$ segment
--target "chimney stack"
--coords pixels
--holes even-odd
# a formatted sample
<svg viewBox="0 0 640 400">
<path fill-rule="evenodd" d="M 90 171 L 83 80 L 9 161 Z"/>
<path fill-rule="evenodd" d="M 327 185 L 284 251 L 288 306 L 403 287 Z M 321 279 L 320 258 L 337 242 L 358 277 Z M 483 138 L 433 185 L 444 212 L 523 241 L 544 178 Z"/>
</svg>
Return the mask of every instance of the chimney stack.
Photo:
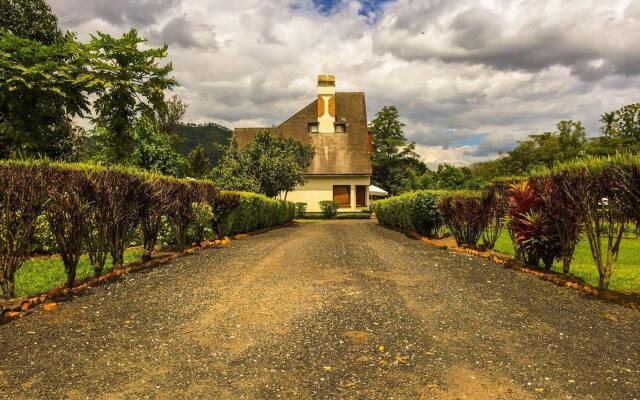
<svg viewBox="0 0 640 400">
<path fill-rule="evenodd" d="M 318 94 L 318 133 L 335 133 L 335 76 L 333 75 L 318 75 L 318 84 L 317 88 Z"/>
</svg>

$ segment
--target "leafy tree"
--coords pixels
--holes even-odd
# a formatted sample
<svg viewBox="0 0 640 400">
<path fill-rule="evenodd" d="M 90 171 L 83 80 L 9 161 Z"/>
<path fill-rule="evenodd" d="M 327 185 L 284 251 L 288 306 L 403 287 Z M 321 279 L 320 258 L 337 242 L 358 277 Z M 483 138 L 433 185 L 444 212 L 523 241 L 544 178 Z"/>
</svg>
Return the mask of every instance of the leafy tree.
<svg viewBox="0 0 640 400">
<path fill-rule="evenodd" d="M 177 177 L 184 177 L 189 169 L 189 164 L 186 158 L 180 153 L 175 150 L 172 145 L 170 136 L 163 132 L 155 119 L 148 115 L 143 115 L 134 122 L 132 129 L 132 135 L 134 150 L 132 156 L 132 164 L 140 167 L 143 169 Z"/>
<path fill-rule="evenodd" d="M 416 175 L 416 170 L 422 169 L 422 173 L 426 170 L 426 166 L 420 162 L 418 156 L 415 152 L 415 143 L 408 143 L 403 131 L 404 123 L 400 122 L 398 112 L 395 106 L 384 106 L 370 123 L 369 128 L 373 135 L 372 174 L 372 183 L 385 189 L 392 194 L 400 193 L 409 183 L 412 177 Z"/>
<path fill-rule="evenodd" d="M 211 176 L 222 189 L 257 191 L 269 197 L 275 197 L 284 192 L 286 197 L 287 193 L 305 182 L 304 176 L 310 165 L 314 155 L 313 149 L 308 145 L 294 139 L 271 134 L 268 130 L 257 134 L 252 141 L 243 148 L 239 149 L 235 140 L 231 142 L 224 156 L 212 172 Z"/>
<path fill-rule="evenodd" d="M 62 33 L 58 25 L 57 17 L 52 13 L 50 8 L 44 0 L 0 0 L 0 26 L 19 37 L 36 41 L 46 45 L 50 45 L 62 38 Z"/>
<path fill-rule="evenodd" d="M 159 60 L 167 57 L 167 47 L 142 49 L 139 46 L 147 41 L 139 37 L 137 30 L 133 29 L 117 39 L 107 34 L 99 33 L 94 36 L 87 47 L 90 54 L 90 65 L 97 87 L 98 98 L 93 105 L 97 115 L 93 121 L 102 128 L 99 132 L 99 140 L 105 153 L 102 157 L 110 163 L 130 163 L 135 143 L 132 130 L 133 122 L 140 113 L 151 112 L 165 107 L 163 90 L 176 86 L 175 80 L 169 76 L 173 66 L 169 63 L 163 66 L 159 65 Z"/>
<path fill-rule="evenodd" d="M 177 151 L 179 148 L 182 143 L 183 139 L 178 132 L 178 127 L 187 110 L 188 106 L 179 96 L 174 95 L 164 101 L 159 108 L 155 110 L 155 118 L 157 121 L 160 129 L 170 137 L 172 144 Z"/>
<path fill-rule="evenodd" d="M 0 32 L 0 158 L 19 154 L 26 156 L 47 156 L 53 158 L 63 158 L 69 154 L 73 148 L 73 130 L 70 117 L 83 115 L 90 110 L 87 94 L 91 86 L 91 74 L 85 67 L 87 60 L 81 48 L 71 34 L 49 46 L 36 41 L 19 37 L 7 32 Z"/>
<path fill-rule="evenodd" d="M 206 175 L 209 169 L 210 160 L 206 156 L 203 145 L 199 144 L 195 148 L 191 150 L 187 156 L 190 172 L 192 177 L 197 178 L 201 178 Z"/>
<path fill-rule="evenodd" d="M 224 151 L 223 155 L 219 162 L 209 175 L 209 179 L 213 180 L 218 187 L 224 190 L 230 190 L 252 192 L 260 192 L 260 186 L 256 178 L 250 172 L 247 167 L 249 162 L 247 153 L 240 150 L 236 140 L 232 137 L 231 141 Z"/>
</svg>

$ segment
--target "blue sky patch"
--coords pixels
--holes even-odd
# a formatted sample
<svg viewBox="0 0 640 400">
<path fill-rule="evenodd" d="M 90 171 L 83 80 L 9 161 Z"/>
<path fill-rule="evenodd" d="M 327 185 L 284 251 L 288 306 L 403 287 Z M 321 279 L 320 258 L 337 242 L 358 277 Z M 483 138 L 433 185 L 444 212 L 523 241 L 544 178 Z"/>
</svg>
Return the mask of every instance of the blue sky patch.
<svg viewBox="0 0 640 400">
<path fill-rule="evenodd" d="M 472 136 L 454 141 L 452 144 L 452 147 L 456 147 L 473 146 L 480 144 L 488 135 L 488 133 L 474 133 Z"/>
<path fill-rule="evenodd" d="M 361 6 L 359 14 L 364 16 L 368 16 L 373 13 L 374 14 L 380 13 L 384 4 L 396 1 L 394 0 L 360 0 Z M 343 0 L 312 0 L 314 6 L 319 13 L 324 16 L 328 16 L 332 14 L 339 7 Z"/>
</svg>

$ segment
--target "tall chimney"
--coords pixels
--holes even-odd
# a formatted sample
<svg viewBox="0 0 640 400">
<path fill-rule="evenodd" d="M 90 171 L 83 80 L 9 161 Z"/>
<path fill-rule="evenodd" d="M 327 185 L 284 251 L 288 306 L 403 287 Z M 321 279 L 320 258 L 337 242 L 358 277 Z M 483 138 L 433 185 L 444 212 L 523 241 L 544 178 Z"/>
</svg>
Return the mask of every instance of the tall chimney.
<svg viewBox="0 0 640 400">
<path fill-rule="evenodd" d="M 318 75 L 318 84 L 317 88 L 318 94 L 318 133 L 335 133 L 335 75 Z"/>
</svg>

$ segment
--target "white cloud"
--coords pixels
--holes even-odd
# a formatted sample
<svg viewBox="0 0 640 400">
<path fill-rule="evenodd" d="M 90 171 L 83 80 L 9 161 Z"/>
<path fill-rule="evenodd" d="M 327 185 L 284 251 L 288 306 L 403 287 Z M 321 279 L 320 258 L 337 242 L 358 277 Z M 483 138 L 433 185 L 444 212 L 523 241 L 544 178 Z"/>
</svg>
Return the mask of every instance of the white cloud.
<svg viewBox="0 0 640 400">
<path fill-rule="evenodd" d="M 316 11 L 311 0 L 235 0 L 149 0 L 132 2 L 123 0 L 51 0 L 51 4 L 64 28 L 76 31 L 83 40 L 97 30 L 119 35 L 134 26 L 155 45 L 167 42 L 175 76 L 182 86 L 175 90 L 190 106 L 186 119 L 196 122 L 215 121 L 231 126 L 267 126 L 284 120 L 315 97 L 315 74 L 335 73 L 339 90 L 365 90 L 370 120 L 382 105 L 395 104 L 407 125 L 406 130 L 426 162 L 470 163 L 493 156 L 531 133 L 553 129 L 558 119 L 582 119 L 592 135 L 597 133 L 599 114 L 637 100 L 640 69 L 640 55 L 636 50 L 640 42 L 640 3 L 635 1 L 561 0 L 518 1 L 496 0 L 400 0 L 366 16 L 359 15 L 361 4 L 354 0 L 346 0 L 326 16 Z M 480 132 L 486 135 L 480 144 L 462 147 L 455 143 Z"/>
</svg>

